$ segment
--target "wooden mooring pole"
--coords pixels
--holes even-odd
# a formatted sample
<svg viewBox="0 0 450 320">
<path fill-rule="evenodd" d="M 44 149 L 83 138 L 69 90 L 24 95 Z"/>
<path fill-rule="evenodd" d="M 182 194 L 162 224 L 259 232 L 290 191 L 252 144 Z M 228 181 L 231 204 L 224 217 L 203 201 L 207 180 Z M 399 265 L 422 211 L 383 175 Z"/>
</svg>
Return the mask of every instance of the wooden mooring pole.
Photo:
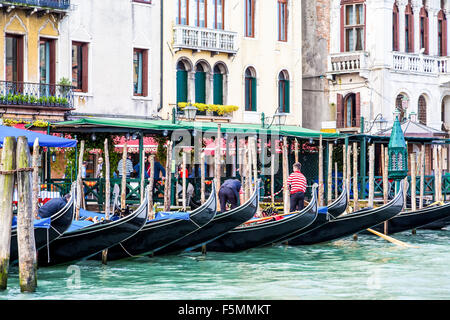
<svg viewBox="0 0 450 320">
<path fill-rule="evenodd" d="M 16 157 L 17 169 L 18 210 L 17 217 L 17 237 L 18 247 L 19 269 L 19 281 L 21 292 L 35 292 L 37 285 L 37 261 L 35 240 L 34 233 L 34 220 L 32 204 L 32 187 L 31 158 L 27 138 L 23 136 L 18 137 Z"/>
<path fill-rule="evenodd" d="M 76 186 L 77 190 L 76 195 L 76 211 L 75 220 L 79 221 L 81 204 L 83 196 L 83 188 L 82 173 L 83 153 L 84 155 L 85 142 L 83 139 L 80 143 L 80 147 L 78 165 L 78 172 Z"/>
<path fill-rule="evenodd" d="M 424 190 L 425 186 L 424 171 L 425 173 L 425 145 L 422 145 L 421 147 L 420 158 L 420 166 L 419 170 L 420 174 L 420 185 L 419 204 L 419 209 L 422 209 L 423 207 Z"/>
<path fill-rule="evenodd" d="M 148 189 L 148 193 L 147 198 L 148 196 L 148 219 L 150 220 L 154 219 L 155 215 L 153 207 L 154 203 L 153 202 L 153 198 L 154 180 L 155 182 L 154 175 L 154 169 L 155 157 L 154 155 L 150 155 L 150 164 L 149 162 L 150 168 L 149 176 L 148 180 L 149 184 Z"/>
<path fill-rule="evenodd" d="M 333 143 L 329 143 L 328 146 L 328 163 L 327 182 L 327 202 L 329 206 L 331 204 L 333 199 L 332 188 L 332 182 L 333 184 L 332 177 L 332 173 L 333 163 L 332 159 L 333 155 Z"/>
<path fill-rule="evenodd" d="M 123 148 L 122 159 L 122 167 L 121 188 L 121 210 L 125 210 L 126 206 L 126 195 L 127 185 L 126 187 L 127 181 L 127 153 L 128 149 L 127 145 L 127 141 L 125 140 Z"/>
<path fill-rule="evenodd" d="M 40 139 L 36 138 L 33 145 L 32 164 L 33 169 L 32 176 L 32 207 L 33 215 L 34 219 L 38 219 L 38 208 L 39 210 L 38 200 L 40 188 L 39 179 L 38 163 L 39 153 L 39 140 Z"/>
<path fill-rule="evenodd" d="M 215 156 L 215 171 L 214 169 L 215 176 L 216 198 L 219 199 L 219 194 L 221 183 L 221 159 L 222 155 L 221 140 L 221 124 L 217 124 L 217 132 Z M 217 211 L 226 210 L 226 208 L 220 208 L 220 203 L 218 200 L 217 205 Z"/>
<path fill-rule="evenodd" d="M 172 161 L 172 148 L 173 142 L 169 140 L 167 147 L 166 169 L 166 176 L 164 192 L 164 209 L 167 213 L 168 212 L 170 211 L 171 201 L 171 183 Z"/>
<path fill-rule="evenodd" d="M 322 135 L 320 135 L 319 142 L 319 154 L 318 175 L 318 181 L 319 185 L 318 196 L 318 202 L 319 206 L 323 206 L 324 202 L 324 184 L 323 163 L 323 144 Z"/>
<path fill-rule="evenodd" d="M 358 199 L 359 194 L 358 185 L 358 153 L 357 144 L 355 141 L 353 144 L 353 193 L 354 207 L 354 211 L 360 210 L 359 209 Z"/>
<path fill-rule="evenodd" d="M 411 178 L 411 189 L 410 187 L 411 193 L 411 209 L 412 211 L 416 211 L 416 154 L 417 153 L 413 152 L 410 154 Z"/>
<path fill-rule="evenodd" d="M 289 174 L 288 161 L 288 148 L 287 137 L 283 137 L 283 146 L 282 150 L 283 158 L 282 164 L 283 168 L 283 193 L 284 209 L 284 213 L 286 214 L 290 212 L 290 197 L 288 185 L 287 181 L 288 179 Z"/>
<path fill-rule="evenodd" d="M 369 185 L 368 206 L 373 208 L 374 204 L 374 176 L 375 156 L 375 149 L 373 144 L 369 146 Z"/>
<path fill-rule="evenodd" d="M 205 154 L 203 151 L 201 154 L 200 173 L 201 171 L 201 204 L 205 203 L 206 199 L 206 195 L 205 178 L 206 173 L 205 172 Z M 242 171 L 240 171 L 241 176 L 242 175 Z"/>
<path fill-rule="evenodd" d="M 106 138 L 104 142 L 104 146 L 105 166 L 105 219 L 109 221 L 110 205 L 110 190 L 111 192 L 110 184 L 110 167 L 109 156 L 108 139 Z M 107 264 L 107 259 L 108 249 L 106 249 L 102 251 L 102 264 Z"/>
<path fill-rule="evenodd" d="M 5 137 L 3 141 L 3 150 L 1 154 L 0 173 L 0 187 L 2 191 L 0 195 L 0 291 L 7 290 L 7 283 L 9 266 L 11 239 L 11 229 L 13 213 L 13 201 L 15 177 L 14 171 L 16 168 L 16 158 L 15 154 L 16 148 L 16 141 L 14 137 Z"/>
<path fill-rule="evenodd" d="M 383 159 L 382 163 L 383 183 L 383 203 L 386 205 L 388 202 L 389 188 L 388 171 L 389 159 L 388 148 L 382 145 Z M 388 233 L 388 221 L 384 221 L 384 234 L 387 235 Z"/>
</svg>

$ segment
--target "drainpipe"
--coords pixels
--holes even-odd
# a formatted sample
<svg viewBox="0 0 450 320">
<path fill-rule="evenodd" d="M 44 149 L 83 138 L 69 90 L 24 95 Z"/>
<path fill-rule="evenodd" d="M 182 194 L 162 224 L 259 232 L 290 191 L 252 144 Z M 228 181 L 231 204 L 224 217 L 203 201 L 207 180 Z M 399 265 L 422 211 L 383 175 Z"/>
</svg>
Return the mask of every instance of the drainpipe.
<svg viewBox="0 0 450 320">
<path fill-rule="evenodd" d="M 164 21 L 163 16 L 163 5 L 164 1 L 162 0 L 160 2 L 160 104 L 158 108 L 157 107 L 157 112 L 159 113 L 163 107 L 163 25 Z"/>
</svg>

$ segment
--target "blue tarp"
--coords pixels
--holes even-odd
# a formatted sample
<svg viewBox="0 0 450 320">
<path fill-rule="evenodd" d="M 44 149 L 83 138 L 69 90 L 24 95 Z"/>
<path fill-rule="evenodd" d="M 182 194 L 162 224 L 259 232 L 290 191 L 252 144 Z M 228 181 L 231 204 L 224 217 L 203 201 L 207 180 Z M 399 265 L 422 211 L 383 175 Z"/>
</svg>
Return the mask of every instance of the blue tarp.
<svg viewBox="0 0 450 320">
<path fill-rule="evenodd" d="M 70 232 L 86 227 L 94 224 L 93 222 L 85 220 L 78 220 L 80 221 L 73 220 L 71 224 L 67 230 L 66 229 L 66 233 L 69 232 Z"/>
<path fill-rule="evenodd" d="M 328 207 L 319 207 L 318 210 L 319 215 L 321 213 L 328 213 Z"/>
<path fill-rule="evenodd" d="M 36 138 L 40 139 L 39 140 L 39 146 L 46 147 L 75 147 L 78 141 L 75 140 L 62 138 L 50 135 L 40 133 L 29 130 L 25 130 L 7 126 L 0 125 L 0 147 L 4 146 L 3 145 L 4 137 L 12 136 L 16 137 L 22 136 L 26 136 L 28 140 L 28 146 L 32 147 Z"/>
<path fill-rule="evenodd" d="M 51 218 L 49 217 L 50 218 L 46 218 L 35 220 L 34 221 L 34 228 L 44 228 L 49 229 L 51 224 Z M 17 217 L 15 216 L 13 216 L 12 224 L 12 228 L 14 229 L 17 228 Z"/>
<path fill-rule="evenodd" d="M 150 221 L 153 221 L 163 220 L 170 219 L 189 220 L 190 216 L 190 213 L 188 212 L 165 212 L 159 211 L 161 212 L 157 212 L 154 219 Z"/>
</svg>

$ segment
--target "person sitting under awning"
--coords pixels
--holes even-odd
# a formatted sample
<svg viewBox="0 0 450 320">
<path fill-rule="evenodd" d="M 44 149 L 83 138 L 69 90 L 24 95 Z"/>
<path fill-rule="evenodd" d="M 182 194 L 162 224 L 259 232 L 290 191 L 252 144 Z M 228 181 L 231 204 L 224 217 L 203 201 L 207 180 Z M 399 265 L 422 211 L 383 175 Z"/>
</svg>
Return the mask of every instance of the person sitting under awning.
<svg viewBox="0 0 450 320">
<path fill-rule="evenodd" d="M 63 196 L 65 197 L 54 198 L 50 200 L 43 205 L 38 209 L 38 213 L 41 218 L 46 218 L 50 217 L 65 207 L 71 196 L 70 193 Z"/>
</svg>

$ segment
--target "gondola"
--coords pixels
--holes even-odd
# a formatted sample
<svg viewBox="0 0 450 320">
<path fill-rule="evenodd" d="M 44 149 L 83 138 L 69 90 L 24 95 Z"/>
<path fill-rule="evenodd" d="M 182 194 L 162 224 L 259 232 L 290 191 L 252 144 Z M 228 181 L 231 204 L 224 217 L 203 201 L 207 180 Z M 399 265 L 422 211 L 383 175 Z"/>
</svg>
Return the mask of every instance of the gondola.
<svg viewBox="0 0 450 320">
<path fill-rule="evenodd" d="M 387 234 L 392 234 L 409 230 L 421 227 L 436 221 L 450 217 L 450 202 L 443 205 L 436 206 L 432 206 L 424 208 L 414 211 L 403 212 L 387 221 Z M 384 224 L 379 224 L 372 229 L 382 232 L 384 231 Z"/>
<path fill-rule="evenodd" d="M 289 240 L 288 244 L 293 246 L 298 245 L 310 245 L 339 239 L 359 232 L 372 227 L 395 216 L 401 212 L 404 202 L 403 194 L 404 190 L 403 182 L 401 181 L 399 191 L 395 197 L 390 202 L 383 206 L 378 208 L 363 209 L 346 215 L 342 215 L 334 219 L 330 217 L 328 222 L 314 229 L 302 234 L 295 238 Z"/>
<path fill-rule="evenodd" d="M 435 230 L 439 230 L 444 228 L 450 225 L 450 217 L 446 217 L 446 218 L 431 222 L 418 228 L 419 229 Z"/>
<path fill-rule="evenodd" d="M 257 211 L 259 202 L 259 188 L 260 182 L 259 180 L 256 187 L 250 198 L 243 204 L 231 210 L 227 211 L 218 212 L 214 218 L 208 224 L 180 240 L 156 252 L 157 255 L 178 252 L 183 250 L 190 251 L 202 246 L 220 237 L 241 224 L 251 219 Z"/>
<path fill-rule="evenodd" d="M 298 232 L 294 233 L 279 240 L 278 242 L 284 242 L 285 244 L 289 244 L 289 240 L 297 237 L 301 234 L 308 232 L 328 222 L 331 218 L 335 218 L 339 216 L 344 213 L 348 205 L 348 201 L 347 192 L 345 185 L 340 195 L 330 206 L 324 207 L 319 207 L 318 212 L 318 216 L 312 224 Z"/>
<path fill-rule="evenodd" d="M 59 211 L 48 218 L 40 219 L 34 221 L 34 233 L 36 250 L 42 249 L 46 247 L 51 243 L 58 238 L 68 229 L 72 222 L 74 214 L 75 183 L 73 184 L 71 190 L 71 196 L 66 205 Z M 10 259 L 11 263 L 17 262 L 18 258 L 17 228 L 13 226 L 11 232 L 11 240 Z"/>
<path fill-rule="evenodd" d="M 147 196 L 148 192 L 145 192 L 145 196 L 144 200 L 136 210 L 130 214 L 115 220 L 104 220 L 101 222 L 95 223 L 85 220 L 73 221 L 68 230 L 64 234 L 49 245 L 48 250 L 38 250 L 38 266 L 50 266 L 85 259 L 102 251 L 132 236 L 140 230 L 144 225 L 147 219 L 148 200 Z M 104 216 L 99 213 L 92 213 L 93 215 Z"/>
<path fill-rule="evenodd" d="M 198 208 L 190 212 L 186 212 L 186 219 L 181 218 L 172 218 L 169 214 L 166 219 L 156 219 L 147 221 L 143 228 L 136 234 L 125 241 L 123 241 L 108 249 L 108 260 L 117 260 L 132 257 L 149 255 L 185 237 L 194 232 L 208 223 L 215 217 L 217 203 L 215 187 L 212 183 L 212 190 L 209 197 L 205 203 Z M 91 259 L 101 259 L 100 255 L 97 255 Z"/>
<path fill-rule="evenodd" d="M 266 222 L 247 225 L 242 225 L 230 231 L 221 237 L 207 244 L 206 251 L 231 252 L 236 252 L 267 245 L 273 243 L 286 236 L 299 230 L 307 227 L 314 222 L 318 215 L 317 196 L 317 185 L 313 186 L 312 198 L 309 204 L 302 211 L 292 213 L 279 220 L 271 220 Z"/>
</svg>

